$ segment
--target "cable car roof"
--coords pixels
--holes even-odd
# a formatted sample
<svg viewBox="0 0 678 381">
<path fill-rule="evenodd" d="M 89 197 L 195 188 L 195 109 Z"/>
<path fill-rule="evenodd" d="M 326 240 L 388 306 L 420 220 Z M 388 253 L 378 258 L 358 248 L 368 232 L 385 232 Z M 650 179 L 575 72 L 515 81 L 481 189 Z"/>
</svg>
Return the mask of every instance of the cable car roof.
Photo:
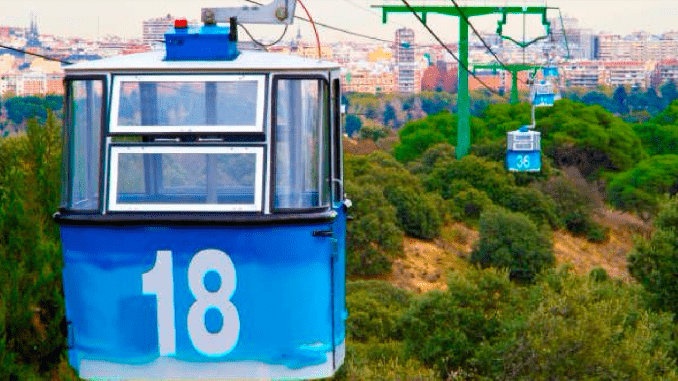
<svg viewBox="0 0 678 381">
<path fill-rule="evenodd" d="M 235 60 L 193 61 L 165 61 L 165 51 L 118 56 L 70 65 L 64 68 L 67 74 L 75 74 L 81 72 L 125 72 L 154 71 L 170 72 L 175 71 L 264 71 L 297 70 L 305 71 L 312 70 L 328 70 L 339 69 L 339 65 L 335 63 L 289 55 L 243 50 Z"/>
</svg>

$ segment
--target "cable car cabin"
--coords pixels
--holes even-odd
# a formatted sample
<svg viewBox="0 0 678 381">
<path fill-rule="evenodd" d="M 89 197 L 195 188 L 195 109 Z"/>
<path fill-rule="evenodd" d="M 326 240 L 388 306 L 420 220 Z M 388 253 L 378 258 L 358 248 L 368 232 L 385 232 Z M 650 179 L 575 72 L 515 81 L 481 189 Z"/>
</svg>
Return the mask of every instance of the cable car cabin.
<svg viewBox="0 0 678 381">
<path fill-rule="evenodd" d="M 529 126 L 523 126 L 518 130 L 507 132 L 507 141 L 506 166 L 509 171 L 516 172 L 537 172 L 541 170 L 541 132 L 529 130 Z"/>
<path fill-rule="evenodd" d="M 64 259 L 63 277 L 69 335 L 69 361 L 82 378 L 224 378 L 239 377 L 312 379 L 331 376 L 343 362 L 345 350 L 345 206 L 343 198 L 339 67 L 331 63 L 246 50 L 233 59 L 169 60 L 161 53 L 148 53 L 77 64 L 66 68 L 65 160 L 61 208 L 54 218 L 60 224 Z"/>
<path fill-rule="evenodd" d="M 556 77 L 559 75 L 557 66 L 544 66 L 546 67 L 542 67 L 542 74 L 544 78 L 547 78 L 552 77 L 550 78 Z"/>
<path fill-rule="evenodd" d="M 542 80 L 533 85 L 530 96 L 532 103 L 535 107 L 550 107 L 554 105 L 556 96 L 554 89 L 554 85 L 549 81 Z"/>
</svg>

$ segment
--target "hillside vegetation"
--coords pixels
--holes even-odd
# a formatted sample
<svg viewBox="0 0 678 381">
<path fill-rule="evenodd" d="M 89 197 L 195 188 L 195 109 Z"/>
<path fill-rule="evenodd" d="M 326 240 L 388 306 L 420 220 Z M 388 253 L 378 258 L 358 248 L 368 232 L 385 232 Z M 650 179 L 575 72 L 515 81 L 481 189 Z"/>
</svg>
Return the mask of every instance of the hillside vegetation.
<svg viewBox="0 0 678 381">
<path fill-rule="evenodd" d="M 504 168 L 505 132 L 530 117 L 528 106 L 489 105 L 474 121 L 474 144 L 471 154 L 461 160 L 455 159 L 456 117 L 447 111 L 403 125 L 396 140 L 388 126 L 385 133 L 366 134 L 375 151 L 365 155 L 346 155 L 346 190 L 354 205 L 350 212 L 354 219 L 348 226 L 347 267 L 348 340 L 346 361 L 335 380 L 392 380 L 631 379 L 635 380 L 678 379 L 676 322 L 678 250 L 678 203 L 668 196 L 678 188 L 678 172 L 671 172 L 670 147 L 677 143 L 678 101 L 644 124 L 630 124 L 601 108 L 561 99 L 553 108 L 537 111 L 537 128 L 543 132 L 544 167 L 540 173 L 508 173 Z M 60 127 L 51 113 L 43 121 L 29 120 L 25 134 L 0 139 L 0 377 L 10 379 L 77 379 L 65 361 L 66 330 L 61 283 L 61 257 L 58 230 L 51 218 L 59 199 L 61 145 Z M 616 230 L 606 221 L 632 211 L 654 223 L 654 233 L 643 229 L 629 255 L 628 268 L 632 281 L 600 266 L 585 271 L 563 263 L 553 237 L 574 237 L 583 245 L 617 245 Z M 447 286 L 413 291 L 404 282 L 400 288 L 387 281 L 412 271 L 415 265 L 427 272 L 416 275 Z M 658 141 L 646 129 L 666 132 Z M 431 257 L 422 250 L 423 245 L 430 245 Z"/>
<path fill-rule="evenodd" d="M 404 125 L 390 150 L 346 157 L 347 192 L 354 201 L 354 221 L 349 226 L 349 258 L 352 289 L 362 290 L 348 297 L 350 346 L 345 374 L 337 379 L 384 379 L 369 370 L 390 368 L 386 379 L 676 379 L 675 309 L 678 285 L 675 279 L 678 202 L 669 202 L 670 194 L 678 190 L 678 177 L 669 148 L 676 144 L 678 102 L 674 102 L 655 118 L 640 124 L 627 123 L 599 106 L 590 106 L 564 99 L 551 108 L 537 110 L 537 127 L 542 133 L 544 167 L 540 174 L 509 173 L 504 169 L 505 133 L 529 121 L 529 106 L 491 105 L 472 123 L 473 153 L 460 160 L 455 159 L 456 116 L 445 111 Z M 398 289 L 406 290 L 400 306 L 383 296 Z M 647 221 L 655 221 L 655 232 L 627 213 L 636 213 Z M 659 345 L 636 347 L 636 340 Z M 399 197 L 393 197 L 393 187 L 400 187 Z M 623 257 L 630 248 L 628 267 Z M 635 246 L 630 241 L 636 232 Z"/>
</svg>

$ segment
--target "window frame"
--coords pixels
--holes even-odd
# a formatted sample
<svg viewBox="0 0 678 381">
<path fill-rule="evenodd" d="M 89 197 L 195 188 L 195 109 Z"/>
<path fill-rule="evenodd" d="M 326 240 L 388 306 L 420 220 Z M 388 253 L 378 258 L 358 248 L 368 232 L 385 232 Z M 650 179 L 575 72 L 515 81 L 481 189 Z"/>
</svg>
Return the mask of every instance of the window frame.
<svg viewBox="0 0 678 381">
<path fill-rule="evenodd" d="M 332 161 L 332 192 L 333 202 L 341 202 L 344 200 L 343 151 L 343 134 L 344 130 L 342 121 L 341 106 L 341 84 L 339 78 L 335 76 L 332 80 L 331 100 L 333 104 L 332 117 L 334 125 L 332 126 L 331 137 L 331 141 L 333 154 Z"/>
<path fill-rule="evenodd" d="M 271 129 L 270 144 L 271 148 L 270 179 L 271 177 L 269 202 L 271 214 L 282 213 L 305 213 L 316 212 L 331 209 L 332 205 L 332 177 L 331 116 L 331 89 L 330 82 L 327 76 L 322 74 L 272 74 L 271 101 Z M 303 208 L 280 208 L 275 206 L 275 202 L 277 183 L 277 116 L 278 84 L 280 80 L 317 80 L 324 84 L 325 93 L 320 95 L 320 99 L 323 99 L 325 109 L 324 124 L 321 130 L 321 136 L 320 140 L 322 144 L 329 144 L 328 149 L 321 148 L 320 152 L 327 152 L 329 157 L 323 158 L 327 163 L 319 163 L 319 169 L 322 169 L 325 164 L 330 166 L 327 176 L 330 182 L 329 186 L 329 199 L 325 201 L 327 205 Z"/>
<path fill-rule="evenodd" d="M 264 205 L 264 180 L 266 149 L 264 145 L 212 145 L 208 146 L 200 145 L 151 145 L 143 143 L 111 143 L 109 147 L 109 158 L 107 211 L 112 212 L 139 212 L 143 213 L 152 212 L 244 212 L 261 213 Z M 254 189 L 254 204 L 207 204 L 173 204 L 169 203 L 161 204 L 126 204 L 117 202 L 118 188 L 117 190 L 118 180 L 119 154 L 124 153 L 153 153 L 157 154 L 172 153 L 219 154 L 235 153 L 256 154 Z"/>
<path fill-rule="evenodd" d="M 67 75 L 64 79 L 65 86 L 63 136 L 64 142 L 63 147 L 65 150 L 62 159 L 62 171 L 66 171 L 62 175 L 62 189 L 65 180 L 66 189 L 61 190 L 67 193 L 65 206 L 63 203 L 63 195 L 60 201 L 60 209 L 85 214 L 99 214 L 104 208 L 104 193 L 105 189 L 104 180 L 105 163 L 106 159 L 104 154 L 106 145 L 107 130 L 109 110 L 109 77 L 105 74 L 89 74 L 79 75 Z M 92 209 L 73 209 L 73 200 L 74 170 L 73 168 L 75 151 L 73 147 L 74 143 L 73 137 L 74 133 L 72 98 L 72 84 L 77 81 L 100 81 L 102 87 L 101 122 L 99 134 L 100 139 L 99 144 L 99 152 L 98 195 L 98 205 Z"/>
<path fill-rule="evenodd" d="M 112 82 L 112 89 L 110 115 L 110 122 L 107 133 L 111 135 L 130 134 L 146 135 L 153 134 L 174 134 L 211 133 L 222 134 L 253 133 L 264 134 L 265 107 L 266 103 L 266 74 L 252 74 L 230 73 L 227 74 L 193 74 L 189 75 L 173 74 L 114 75 Z M 168 126 L 118 126 L 119 102 L 120 89 L 122 82 L 185 82 L 240 82 L 253 80 L 257 82 L 257 111 L 255 124 L 243 126 L 223 125 Z"/>
</svg>

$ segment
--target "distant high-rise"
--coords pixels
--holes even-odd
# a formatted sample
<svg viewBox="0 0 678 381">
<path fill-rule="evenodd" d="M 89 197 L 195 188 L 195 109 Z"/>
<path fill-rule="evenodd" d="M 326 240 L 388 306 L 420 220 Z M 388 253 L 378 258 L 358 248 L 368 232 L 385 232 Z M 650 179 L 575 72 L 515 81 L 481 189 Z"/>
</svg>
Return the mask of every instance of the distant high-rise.
<svg viewBox="0 0 678 381">
<path fill-rule="evenodd" d="M 163 17 L 146 20 L 142 22 L 143 30 L 142 34 L 143 44 L 150 45 L 155 45 L 164 42 L 164 35 L 168 30 L 169 28 L 173 26 L 174 19 L 169 13 L 167 16 Z"/>
<path fill-rule="evenodd" d="M 416 89 L 415 73 L 416 71 L 414 45 L 414 30 L 407 28 L 401 28 L 396 30 L 395 41 L 396 68 L 397 78 L 397 91 L 403 93 L 413 93 L 417 92 Z"/>
</svg>

